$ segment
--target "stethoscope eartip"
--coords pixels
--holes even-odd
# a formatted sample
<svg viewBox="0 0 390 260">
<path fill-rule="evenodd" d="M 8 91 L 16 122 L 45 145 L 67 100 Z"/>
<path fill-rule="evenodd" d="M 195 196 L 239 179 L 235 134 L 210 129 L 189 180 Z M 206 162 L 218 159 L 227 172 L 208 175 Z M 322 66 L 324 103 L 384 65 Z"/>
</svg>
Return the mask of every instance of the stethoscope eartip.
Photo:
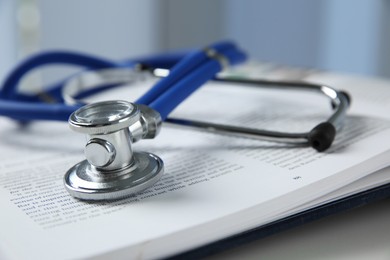
<svg viewBox="0 0 390 260">
<path fill-rule="evenodd" d="M 318 125 L 311 130 L 308 135 L 308 141 L 311 147 L 312 147 L 319 152 L 322 152 L 329 148 L 333 142 L 336 135 L 336 128 L 329 122 L 323 122 Z"/>
</svg>

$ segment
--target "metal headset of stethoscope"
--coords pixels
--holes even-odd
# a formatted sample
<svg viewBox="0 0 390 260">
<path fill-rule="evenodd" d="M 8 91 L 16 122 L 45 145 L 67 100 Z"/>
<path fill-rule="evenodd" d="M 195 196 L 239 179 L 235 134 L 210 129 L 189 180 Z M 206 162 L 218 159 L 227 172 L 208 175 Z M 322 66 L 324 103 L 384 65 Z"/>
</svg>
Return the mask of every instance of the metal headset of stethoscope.
<svg viewBox="0 0 390 260">
<path fill-rule="evenodd" d="M 20 121 L 43 120 L 52 120 L 69 121 L 71 129 L 87 135 L 87 143 L 85 147 L 85 155 L 87 159 L 77 164 L 68 171 L 64 178 L 65 187 L 73 197 L 88 200 L 106 200 L 122 198 L 141 191 L 155 184 L 163 173 L 163 161 L 154 154 L 143 152 L 133 152 L 131 147 L 132 143 L 144 138 L 154 138 L 159 132 L 162 121 L 259 137 L 308 144 L 318 151 L 323 151 L 330 147 L 334 139 L 336 131 L 340 128 L 349 104 L 349 97 L 344 93 L 323 85 L 300 82 L 283 82 L 241 79 L 222 79 L 215 75 L 228 65 L 233 65 L 243 62 L 246 58 L 245 54 L 236 48 L 235 44 L 228 42 L 220 42 L 201 50 L 197 50 L 186 53 L 170 53 L 118 63 L 80 54 L 65 52 L 46 52 L 31 57 L 20 64 L 7 76 L 0 93 L 0 114 Z M 233 82 L 243 84 L 270 86 L 284 88 L 301 89 L 320 92 L 330 98 L 334 111 L 327 121 L 321 123 L 308 132 L 302 133 L 277 132 L 180 119 L 168 118 L 168 114 L 198 88 L 210 79 Z M 146 70 L 159 74 L 162 68 L 170 74 L 163 78 L 134 103 L 123 101 L 107 101 L 89 104 L 84 106 L 75 99 L 88 96 L 120 84 L 133 81 L 137 71 Z M 18 92 L 19 81 L 30 70 L 49 64 L 65 64 L 86 67 L 86 71 L 77 76 L 49 88 L 44 92 L 34 95 L 29 95 Z"/>
</svg>

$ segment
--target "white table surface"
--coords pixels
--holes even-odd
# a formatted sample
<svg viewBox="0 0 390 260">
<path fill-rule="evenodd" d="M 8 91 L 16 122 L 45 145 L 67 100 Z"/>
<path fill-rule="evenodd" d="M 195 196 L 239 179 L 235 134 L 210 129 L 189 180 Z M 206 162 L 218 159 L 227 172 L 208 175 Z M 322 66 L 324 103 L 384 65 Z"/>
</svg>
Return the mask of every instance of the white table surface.
<svg viewBox="0 0 390 260">
<path fill-rule="evenodd" d="M 339 214 L 324 218 L 314 222 L 282 232 L 267 238 L 255 241 L 237 248 L 231 249 L 207 258 L 208 260 L 245 259 L 261 259 L 274 260 L 278 259 L 301 260 L 310 260 L 314 259 L 319 260 L 331 259 L 340 260 L 390 260 L 390 198 L 384 200 Z"/>
</svg>

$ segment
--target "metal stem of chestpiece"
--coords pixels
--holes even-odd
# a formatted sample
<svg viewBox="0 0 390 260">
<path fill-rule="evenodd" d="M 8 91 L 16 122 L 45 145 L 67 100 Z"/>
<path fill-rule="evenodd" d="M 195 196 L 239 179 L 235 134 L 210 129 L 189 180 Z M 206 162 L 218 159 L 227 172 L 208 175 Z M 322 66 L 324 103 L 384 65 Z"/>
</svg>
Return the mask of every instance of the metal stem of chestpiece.
<svg viewBox="0 0 390 260">
<path fill-rule="evenodd" d="M 84 150 L 86 159 L 72 167 L 66 174 L 64 178 L 65 186 L 71 195 L 77 198 L 87 200 L 96 200 L 119 199 L 141 191 L 151 186 L 158 181 L 163 172 L 163 161 L 154 154 L 142 152 L 133 152 L 132 143 L 144 138 L 154 138 L 159 132 L 161 125 L 161 118 L 158 112 L 144 105 L 137 105 L 124 101 L 105 101 L 84 106 L 73 113 L 69 118 L 70 129 L 87 135 L 87 142 Z"/>
</svg>

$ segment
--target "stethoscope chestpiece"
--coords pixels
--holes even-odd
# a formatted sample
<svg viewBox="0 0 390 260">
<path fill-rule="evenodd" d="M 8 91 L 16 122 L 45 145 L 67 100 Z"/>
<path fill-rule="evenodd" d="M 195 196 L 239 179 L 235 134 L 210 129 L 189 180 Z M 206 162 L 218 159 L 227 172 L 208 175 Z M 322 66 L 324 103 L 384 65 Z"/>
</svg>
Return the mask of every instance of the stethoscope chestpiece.
<svg viewBox="0 0 390 260">
<path fill-rule="evenodd" d="M 161 118 L 157 112 L 145 106 L 140 106 L 124 101 L 105 101 L 87 105 L 74 112 L 69 119 L 70 129 L 87 135 L 87 142 L 84 150 L 86 159 L 72 167 L 64 176 L 65 187 L 72 196 L 84 200 L 111 200 L 123 198 L 142 191 L 154 185 L 160 178 L 163 173 L 164 169 L 162 160 L 154 154 L 145 152 L 132 152 L 132 142 L 144 138 L 152 138 L 157 134 L 161 124 Z"/>
</svg>

